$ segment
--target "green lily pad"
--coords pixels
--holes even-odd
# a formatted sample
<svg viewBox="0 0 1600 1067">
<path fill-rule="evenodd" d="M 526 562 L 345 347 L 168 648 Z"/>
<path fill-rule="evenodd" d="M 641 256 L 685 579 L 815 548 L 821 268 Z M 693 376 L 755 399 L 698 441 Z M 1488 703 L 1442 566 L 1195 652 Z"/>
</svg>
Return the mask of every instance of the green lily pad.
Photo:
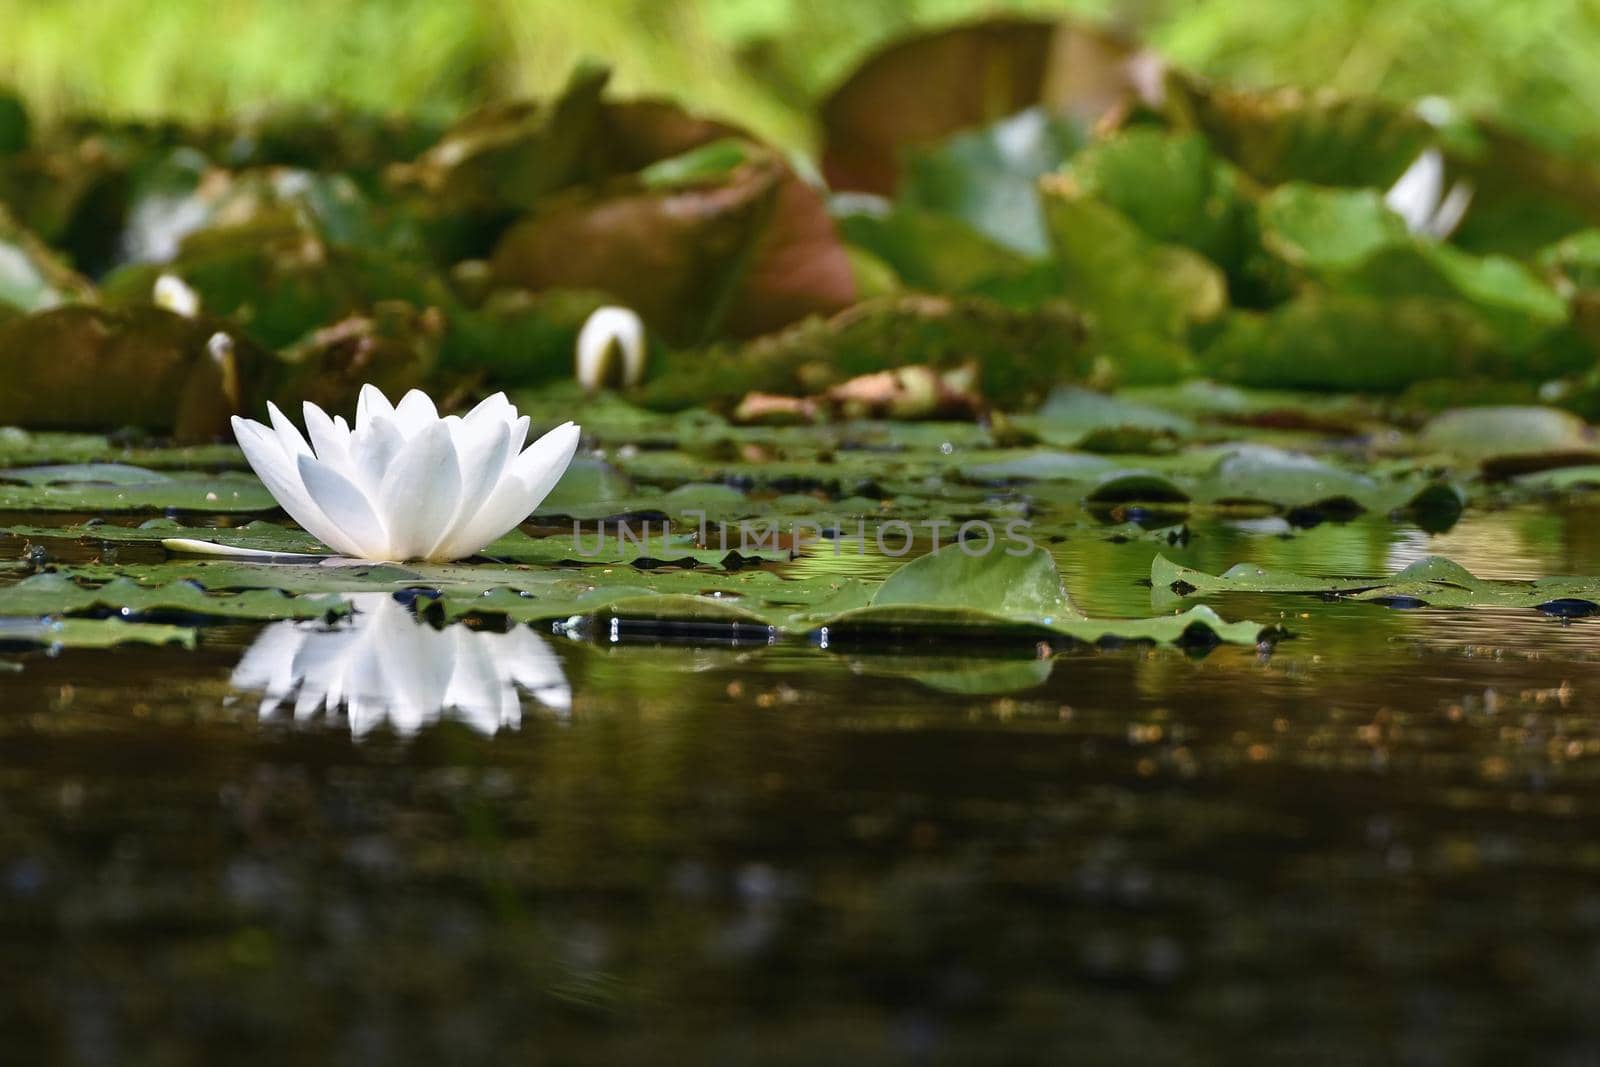
<svg viewBox="0 0 1600 1067">
<path fill-rule="evenodd" d="M 1002 279 L 1023 277 L 1032 264 L 1016 250 L 1005 247 L 957 218 L 901 205 L 889 210 L 861 209 L 858 202 L 839 197 L 833 209 L 842 234 L 856 246 L 871 253 L 889 267 L 904 285 L 933 292 L 956 293 L 978 292 Z"/>
<path fill-rule="evenodd" d="M 13 510 L 101 512 L 143 511 L 173 509 L 206 512 L 254 512 L 277 508 L 274 499 L 253 475 L 233 472 L 212 473 L 175 471 L 167 472 L 147 471 L 141 480 L 130 467 L 118 467 L 109 480 L 88 481 L 84 467 L 69 467 L 63 475 L 55 475 L 45 468 L 34 468 L 28 476 L 31 484 L 10 484 L 0 481 L 0 509 Z"/>
<path fill-rule="evenodd" d="M 1174 132 L 1138 125 L 1091 144 L 1071 159 L 1069 173 L 1086 194 L 1097 197 L 1132 221 L 1143 232 L 1156 241 L 1185 246 L 1234 273 L 1242 269 L 1253 244 L 1253 209 L 1242 193 L 1237 172 L 1217 156 L 1204 138 L 1191 132 Z"/>
<path fill-rule="evenodd" d="M 210 593 L 195 585 L 180 581 L 151 587 L 121 577 L 95 587 L 84 586 L 62 573 L 41 573 L 0 589 L 0 616 L 71 615 L 110 610 L 125 616 L 156 614 L 178 614 L 230 619 L 268 620 L 317 618 L 344 613 L 349 609 L 338 596 L 291 596 L 270 588 L 233 593 Z"/>
<path fill-rule="evenodd" d="M 1193 360 L 1188 347 L 1190 330 L 1216 319 L 1226 309 L 1226 281 L 1215 264 L 1187 248 L 1150 239 L 1121 212 L 1081 189 L 1070 177 L 1056 177 L 1044 185 L 1045 214 L 1064 295 L 1091 318 L 1096 353 L 1112 367 L 1119 381 L 1130 384 L 1177 380 L 1193 372 Z"/>
<path fill-rule="evenodd" d="M 1494 363 L 1495 339 L 1489 325 L 1458 301 L 1419 297 L 1384 299 L 1354 294 L 1309 292 L 1265 313 L 1233 311 L 1215 338 L 1199 354 L 1204 372 L 1223 383 L 1259 388 L 1357 392 L 1398 392 L 1419 381 L 1481 373 Z"/>
<path fill-rule="evenodd" d="M 1600 439 L 1593 428 L 1572 413 L 1553 408 L 1539 407 L 1496 406 L 1458 409 L 1444 412 L 1428 422 L 1417 435 L 1417 448 L 1425 452 L 1443 454 L 1483 465 L 1488 472 L 1500 474 L 1521 473 L 1531 469 L 1588 464 L 1600 456 Z"/>
<path fill-rule="evenodd" d="M 1355 269 L 1384 248 L 1410 241 L 1404 222 L 1385 205 L 1381 194 L 1373 189 L 1334 189 L 1289 182 L 1274 189 L 1261 201 L 1260 212 L 1263 245 L 1290 265 L 1320 276 Z"/>
<path fill-rule="evenodd" d="M 166 446 L 159 444 L 123 444 L 98 434 L 27 431 L 16 427 L 0 426 L 0 478 L 4 477 L 3 469 L 27 465 L 65 465 L 109 462 L 126 464 L 151 469 L 182 469 L 243 468 L 246 464 L 239 449 L 233 444 Z"/>
<path fill-rule="evenodd" d="M 87 649 L 106 648 L 129 643 L 160 645 L 174 644 L 191 649 L 196 645 L 196 633 L 193 629 L 170 625 L 125 622 L 119 619 L 24 619 L 0 618 L 0 645 L 11 643 L 41 646 L 53 649 Z"/>
<path fill-rule="evenodd" d="M 1337 595 L 1351 599 L 1384 602 L 1404 607 L 1427 606 L 1442 608 L 1494 607 L 1511 608 L 1536 608 L 1564 617 L 1600 614 L 1600 578 L 1550 577 L 1530 581 L 1482 580 L 1449 559 L 1430 555 L 1385 578 L 1330 578 L 1304 575 L 1241 563 L 1218 577 L 1181 566 L 1159 555 L 1152 563 L 1152 587 L 1158 594 L 1186 597 L 1238 592 Z"/>
<path fill-rule="evenodd" d="M 763 531 L 756 531 L 747 539 L 734 534 L 729 547 L 697 548 L 697 528 L 691 524 L 678 524 L 669 530 L 664 519 L 631 520 L 626 531 L 614 526 L 534 538 L 517 530 L 484 547 L 477 555 L 506 564 L 583 564 L 601 566 L 628 564 L 675 566 L 720 566 L 735 551 L 744 563 L 753 560 L 779 561 L 789 559 L 788 549 L 774 546 Z M 204 555 L 196 545 L 192 551 L 171 542 L 195 542 L 258 553 L 337 558 L 329 549 L 304 531 L 257 520 L 242 527 L 189 527 L 168 519 L 155 519 L 133 528 L 100 523 L 92 526 L 46 527 L 18 524 L 0 527 L 0 531 L 32 540 L 65 539 L 97 542 L 163 544 L 181 555 Z"/>
<path fill-rule="evenodd" d="M 1252 622 L 1227 623 L 1208 610 L 1192 609 L 1183 614 L 1136 620 L 1089 619 L 1076 611 L 1070 603 L 1053 559 L 1041 548 L 1018 555 L 1000 549 L 983 555 L 971 555 L 960 546 L 950 546 L 904 565 L 884 582 L 867 605 L 814 622 L 834 628 L 868 625 L 977 631 L 990 628 L 1013 628 L 1051 633 L 1086 643 L 1145 640 L 1173 644 L 1198 637 L 1226 642 L 1252 644 L 1269 636 L 1270 631 Z"/>
<path fill-rule="evenodd" d="M 1031 108 L 982 129 L 958 133 L 937 146 L 912 153 L 906 161 L 898 195 L 901 203 L 934 215 L 959 219 L 1000 246 L 1028 256 L 1043 256 L 1049 246 L 1037 190 L 1037 178 L 1061 166 L 1084 142 L 1084 130 L 1044 108 Z"/>
<path fill-rule="evenodd" d="M 1042 406 L 1030 417 L 1017 417 L 1016 424 L 1033 432 L 1047 445 L 1103 452 L 1134 452 L 1162 450 L 1195 433 L 1194 423 L 1184 416 L 1128 400 L 1072 386 L 1063 386 L 1053 391 Z"/>
</svg>

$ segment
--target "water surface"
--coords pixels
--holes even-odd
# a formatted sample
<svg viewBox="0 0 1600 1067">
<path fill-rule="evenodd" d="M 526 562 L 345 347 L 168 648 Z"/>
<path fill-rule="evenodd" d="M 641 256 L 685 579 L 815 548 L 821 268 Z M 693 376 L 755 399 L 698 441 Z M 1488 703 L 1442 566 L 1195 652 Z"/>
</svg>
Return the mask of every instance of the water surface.
<svg viewBox="0 0 1600 1067">
<path fill-rule="evenodd" d="M 205 628 L 197 650 L 9 651 L 0 663 L 0 934 L 6 962 L 0 1014 L 15 1063 L 756 1063 L 1590 1063 L 1600 1059 L 1600 838 L 1600 619 L 1565 622 L 1530 611 L 1403 610 L 1310 597 L 1240 596 L 1210 601 L 1224 616 L 1282 622 L 1295 636 L 1271 648 L 1050 647 L 1033 643 L 741 642 L 632 628 L 537 633 L 543 673 L 510 681 L 513 705 L 485 716 L 295 711 L 237 687 L 240 660 L 269 630 L 241 624 Z M 1384 574 L 1427 553 L 1447 554 L 1484 578 L 1600 572 L 1595 508 L 1475 512 L 1443 535 L 1373 520 L 1296 530 L 1278 522 L 1196 522 L 1186 546 L 1070 539 L 1053 546 L 1079 608 L 1094 615 L 1148 615 L 1153 553 L 1216 572 L 1244 559 L 1324 574 Z M 893 561 L 823 557 L 789 567 L 888 569 Z M 460 632 L 461 648 L 503 634 Z"/>
</svg>

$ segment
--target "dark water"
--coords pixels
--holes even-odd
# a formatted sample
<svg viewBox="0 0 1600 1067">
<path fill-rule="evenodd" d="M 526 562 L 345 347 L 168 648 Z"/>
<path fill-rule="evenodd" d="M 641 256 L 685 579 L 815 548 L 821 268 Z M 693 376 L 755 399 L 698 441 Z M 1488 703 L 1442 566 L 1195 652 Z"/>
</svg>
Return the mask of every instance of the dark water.
<svg viewBox="0 0 1600 1067">
<path fill-rule="evenodd" d="M 1226 616 L 1284 622 L 1298 636 L 1271 649 L 1211 650 L 757 645 L 541 634 L 551 665 L 510 712 L 483 725 L 418 715 L 258 713 L 261 699 L 230 684 L 260 626 L 213 627 L 197 649 L 8 654 L 0 668 L 0 1062 L 140 1065 L 546 1063 L 1593 1064 L 1600 1049 L 1600 619 L 1566 623 L 1528 611 L 1434 611 L 1259 595 L 1212 602 Z M 1322 526 L 1287 536 L 1269 525 L 1204 524 L 1174 558 L 1217 571 L 1244 558 L 1328 574 L 1378 574 L 1438 551 L 1488 578 L 1600 572 L 1600 511 L 1479 513 L 1441 537 L 1382 522 Z M 1150 545 L 1083 541 L 1057 546 L 1080 609 L 1097 614 L 1148 614 Z"/>
</svg>

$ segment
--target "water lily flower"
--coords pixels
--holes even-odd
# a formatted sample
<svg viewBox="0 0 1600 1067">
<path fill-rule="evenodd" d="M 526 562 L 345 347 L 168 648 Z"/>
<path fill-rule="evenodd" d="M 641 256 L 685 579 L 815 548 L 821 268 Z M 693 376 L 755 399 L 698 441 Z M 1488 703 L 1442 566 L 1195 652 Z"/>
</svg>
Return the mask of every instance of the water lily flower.
<svg viewBox="0 0 1600 1067">
<path fill-rule="evenodd" d="M 592 392 L 601 388 L 611 376 L 611 368 L 614 360 L 620 359 L 622 384 L 626 387 L 636 385 L 643 379 L 645 367 L 645 329 L 641 319 L 633 310 L 620 306 L 604 306 L 594 311 L 581 328 L 576 345 L 576 379 L 585 390 Z"/>
<path fill-rule="evenodd" d="M 1443 155 L 1436 149 L 1431 148 L 1424 151 L 1385 194 L 1385 204 L 1403 219 L 1409 231 L 1416 235 L 1443 241 L 1460 225 L 1473 197 L 1472 185 L 1464 181 L 1458 181 L 1444 194 L 1445 169 Z"/>
<path fill-rule="evenodd" d="M 342 416 L 331 418 L 313 402 L 303 405 L 308 438 L 273 404 L 267 404 L 271 426 L 235 416 L 231 422 L 246 459 L 279 504 L 308 532 L 345 556 L 382 561 L 424 560 L 440 562 L 466 557 L 516 527 L 551 491 L 567 469 L 579 442 L 579 429 L 572 421 L 562 424 L 523 449 L 529 422 L 501 392 L 489 397 L 464 416 L 440 417 L 431 398 L 414 389 L 394 405 L 370 383 L 360 392 L 353 430 Z"/>
<path fill-rule="evenodd" d="M 401 735 L 410 735 L 449 712 L 485 735 L 521 724 L 521 689 L 563 717 L 571 710 L 572 692 L 556 654 L 530 627 L 518 626 L 505 633 L 481 632 L 459 624 L 435 631 L 387 593 L 351 594 L 357 612 L 333 630 L 312 622 L 280 622 L 266 628 L 237 665 L 230 682 L 236 689 L 262 693 L 261 715 L 289 705 L 296 721 L 304 721 L 324 709 L 330 715 L 344 708 L 352 735 L 359 739 L 387 719 Z"/>
</svg>

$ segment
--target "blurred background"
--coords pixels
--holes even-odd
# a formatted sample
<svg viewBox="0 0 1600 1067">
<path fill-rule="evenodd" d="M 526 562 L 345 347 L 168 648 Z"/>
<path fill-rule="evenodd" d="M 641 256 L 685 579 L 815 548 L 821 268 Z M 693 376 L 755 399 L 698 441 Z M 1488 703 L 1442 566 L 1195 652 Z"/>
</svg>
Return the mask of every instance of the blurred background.
<svg viewBox="0 0 1600 1067">
<path fill-rule="evenodd" d="M 1600 0 L 675 0 L 296 0 L 0 0 L 0 81 L 11 82 L 44 118 L 70 111 L 205 118 L 269 103 L 342 103 L 369 109 L 450 117 L 484 98 L 551 91 L 580 57 L 601 57 L 615 68 L 617 91 L 671 95 L 694 107 L 738 118 L 755 132 L 792 149 L 814 147 L 814 104 L 869 51 L 912 28 L 1006 13 L 1071 14 L 1096 19 L 1148 42 L 1171 60 L 1204 74 L 1250 84 L 1297 83 L 1408 100 L 1438 94 L 1525 132 L 1549 146 L 1600 157 Z"/>
</svg>

